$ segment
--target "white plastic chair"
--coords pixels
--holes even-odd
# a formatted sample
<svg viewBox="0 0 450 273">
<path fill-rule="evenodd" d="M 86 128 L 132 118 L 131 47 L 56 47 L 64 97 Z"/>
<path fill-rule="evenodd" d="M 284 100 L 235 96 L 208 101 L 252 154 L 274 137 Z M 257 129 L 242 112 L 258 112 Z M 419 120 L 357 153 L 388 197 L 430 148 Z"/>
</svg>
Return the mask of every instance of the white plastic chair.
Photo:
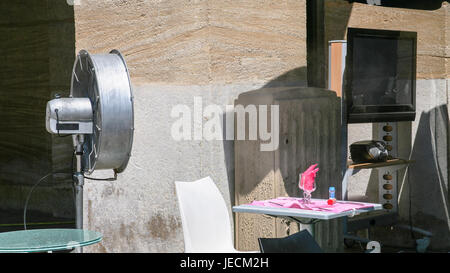
<svg viewBox="0 0 450 273">
<path fill-rule="evenodd" d="M 220 192 L 213 181 L 210 177 L 208 177 L 192 182 L 184 182 L 176 181 L 176 190 L 182 222 L 185 247 L 185 252 L 189 253 L 196 252 L 234 253 L 238 252 L 233 245 L 233 240 L 229 215 L 225 202 Z"/>
</svg>

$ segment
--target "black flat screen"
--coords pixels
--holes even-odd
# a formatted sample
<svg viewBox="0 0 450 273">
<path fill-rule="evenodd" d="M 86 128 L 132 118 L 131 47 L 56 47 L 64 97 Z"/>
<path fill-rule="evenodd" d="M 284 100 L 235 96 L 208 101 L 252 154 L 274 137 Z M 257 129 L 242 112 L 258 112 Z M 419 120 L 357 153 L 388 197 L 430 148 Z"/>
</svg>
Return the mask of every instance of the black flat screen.
<svg viewBox="0 0 450 273">
<path fill-rule="evenodd" d="M 349 33 L 347 59 L 347 80 L 346 97 L 349 114 L 349 122 L 374 122 L 391 121 L 414 120 L 415 112 L 416 34 L 411 32 L 358 29 L 350 28 Z"/>
</svg>

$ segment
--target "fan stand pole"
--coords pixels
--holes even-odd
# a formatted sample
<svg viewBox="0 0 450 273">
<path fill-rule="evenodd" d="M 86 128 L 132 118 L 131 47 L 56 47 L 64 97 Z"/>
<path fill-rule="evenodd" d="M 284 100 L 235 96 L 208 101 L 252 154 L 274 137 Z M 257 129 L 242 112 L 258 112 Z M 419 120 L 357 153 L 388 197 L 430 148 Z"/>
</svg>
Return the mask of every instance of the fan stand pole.
<svg viewBox="0 0 450 273">
<path fill-rule="evenodd" d="M 76 225 L 76 229 L 83 229 L 83 197 L 84 175 L 82 169 L 82 164 L 81 160 L 83 153 L 84 135 L 76 135 L 76 145 L 75 149 L 76 161 L 76 171 L 73 175 L 74 186 L 75 188 L 75 193 Z M 82 248 L 79 248 L 79 253 L 82 253 Z"/>
</svg>

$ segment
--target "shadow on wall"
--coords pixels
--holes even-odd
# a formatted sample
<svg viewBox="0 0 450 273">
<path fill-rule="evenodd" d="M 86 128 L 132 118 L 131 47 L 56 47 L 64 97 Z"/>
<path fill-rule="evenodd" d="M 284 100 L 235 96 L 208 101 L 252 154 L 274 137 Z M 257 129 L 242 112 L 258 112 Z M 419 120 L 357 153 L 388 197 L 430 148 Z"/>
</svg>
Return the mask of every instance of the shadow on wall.
<svg viewBox="0 0 450 273">
<path fill-rule="evenodd" d="M 450 244 L 450 227 L 448 179 L 447 157 L 448 145 L 448 130 L 449 125 L 447 105 L 442 105 L 432 109 L 427 112 L 423 112 L 420 118 L 411 154 L 411 158 L 416 161 L 409 169 L 409 183 L 404 184 L 399 206 L 404 208 L 408 208 L 411 219 L 404 219 L 412 222 L 412 225 L 433 232 L 432 243 L 435 249 L 439 249 L 448 248 Z"/>
<path fill-rule="evenodd" d="M 262 92 L 271 88 L 288 87 L 306 87 L 306 81 L 307 67 L 300 67 L 289 71 L 271 80 L 261 88 L 243 93 L 243 95 L 258 92 Z M 235 204 L 235 151 L 234 140 L 226 140 L 226 116 L 221 116 L 222 123 L 223 143 L 223 147 L 225 155 L 225 164 L 226 164 L 229 187 L 229 192 L 231 204 Z M 297 186 L 296 179 L 295 179 L 285 185 L 285 189 L 289 196 L 300 196 L 300 192 Z M 298 166 L 297 169 L 296 178 L 303 171 L 302 166 Z M 326 175 L 326 171 L 318 172 L 319 175 L 317 179 L 320 181 L 321 175 Z M 315 159 L 311 157 L 309 164 L 317 163 Z M 313 197 L 317 197 L 318 192 L 313 193 Z M 309 166 L 304 165 L 305 169 Z M 281 139 L 280 141 L 280 147 L 281 145 Z"/>
<path fill-rule="evenodd" d="M 17 217 L 10 220 L 21 222 L 25 198 L 32 185 L 41 177 L 50 172 L 63 172 L 68 174 L 56 176 L 45 181 L 35 190 L 29 204 L 29 209 L 63 217 L 72 217 L 73 208 L 70 184 L 63 188 L 61 181 L 71 181 L 71 148 L 70 139 L 57 139 L 45 131 L 45 107 L 48 100 L 56 93 L 68 96 L 72 66 L 75 54 L 75 33 L 73 8 L 64 1 L 58 0 L 34 0 L 24 3 L 17 1 L 0 1 L 0 52 L 2 67 L 0 71 L 0 113 L 2 117 L 0 124 L 2 128 L 0 132 L 0 208 L 10 211 L 18 209 Z"/>
<path fill-rule="evenodd" d="M 287 88 L 294 87 L 306 87 L 306 80 L 300 80 L 306 78 L 306 67 L 301 67 L 287 72 L 272 80 L 259 89 L 242 93 L 241 95 L 251 94 L 267 92 L 272 89 L 287 87 Z M 235 204 L 234 200 L 235 188 L 235 152 L 234 148 L 235 140 L 223 140 L 223 146 L 225 154 L 225 160 L 229 184 L 229 191 L 231 203 Z M 298 175 L 310 165 L 318 162 L 314 155 L 310 158 L 305 166 L 297 166 L 296 174 L 292 177 L 288 178 L 290 182 L 285 181 L 285 187 L 286 193 L 290 196 L 300 196 L 300 192 L 297 185 Z M 223 115 L 221 118 L 222 124 L 223 139 L 226 139 L 226 119 Z M 320 180 L 322 175 L 326 176 L 328 171 L 324 170 L 318 173 L 318 180 Z M 249 193 L 252 189 L 247 187 L 242 193 Z M 311 130 L 321 130 L 316 126 L 311 126 Z M 332 91 L 323 91 L 327 94 L 336 94 Z M 311 145 L 313 142 L 310 136 L 306 136 L 306 139 L 311 140 Z M 281 138 L 279 148 L 283 145 Z M 298 150 L 299 155 L 303 153 Z M 268 169 L 266 174 L 272 170 Z M 313 196 L 319 194 L 316 192 Z M 341 101 L 338 97 L 337 100 Z"/>
<path fill-rule="evenodd" d="M 234 140 L 226 140 L 226 116 L 221 117 L 222 122 L 223 142 L 223 147 L 225 155 L 225 161 L 227 172 L 229 190 L 230 202 L 233 206 L 235 203 L 235 159 Z M 267 88 L 282 87 L 306 87 L 306 79 L 307 71 L 306 67 L 300 67 L 289 71 L 271 80 L 267 83 L 261 88 L 257 90 L 249 91 L 250 92 L 257 92 Z"/>
<path fill-rule="evenodd" d="M 450 212 L 447 158 L 448 154 L 448 138 L 449 122 L 447 105 L 440 105 L 422 113 L 416 121 L 418 125 L 411 151 L 410 158 L 416 162 L 411 164 L 403 176 L 401 172 L 398 178 L 405 177 L 398 180 L 399 202 L 399 223 L 423 229 L 433 233 L 430 249 L 435 250 L 448 250 L 450 243 Z M 424 236 L 399 229 L 390 230 L 389 228 L 379 227 L 373 233 L 374 239 L 404 247 L 414 247 L 414 240 Z M 377 191 L 378 179 L 373 175 L 366 193 L 373 195 Z"/>
<path fill-rule="evenodd" d="M 227 163 L 228 173 L 234 175 L 234 187 L 235 195 L 232 199 L 233 204 L 242 204 L 257 200 L 273 198 L 280 196 L 301 197 L 302 193 L 298 187 L 298 175 L 310 166 L 318 162 L 320 170 L 316 179 L 318 188 L 312 194 L 312 198 L 328 198 L 328 186 L 335 186 L 337 195 L 341 195 L 341 166 L 340 162 L 341 154 L 340 140 L 341 132 L 340 120 L 341 114 L 340 107 L 341 103 L 335 92 L 320 88 L 306 87 L 305 80 L 301 86 L 301 81 L 294 81 L 300 75 L 305 75 L 306 69 L 302 67 L 281 75 L 257 90 L 241 93 L 235 102 L 235 106 L 240 105 L 279 105 L 279 131 L 275 133 L 279 140 L 279 146 L 273 151 L 262 151 L 260 145 L 267 142 L 261 141 L 261 136 L 256 140 L 249 140 L 248 133 L 250 118 L 246 118 L 246 140 L 234 140 L 234 171 L 230 172 L 229 163 Z M 269 220 L 261 216 L 237 214 L 235 218 L 235 223 L 238 239 L 236 243 L 237 248 L 241 250 L 248 250 L 258 248 L 251 242 L 256 242 L 256 237 L 278 237 L 288 235 L 297 231 L 299 227 L 297 223 L 275 219 Z M 340 242 L 342 227 L 339 220 L 333 220 L 325 223 L 321 223 L 316 226 L 316 240 L 326 252 L 339 252 L 342 246 Z M 255 126 L 260 134 L 261 127 Z"/>
</svg>

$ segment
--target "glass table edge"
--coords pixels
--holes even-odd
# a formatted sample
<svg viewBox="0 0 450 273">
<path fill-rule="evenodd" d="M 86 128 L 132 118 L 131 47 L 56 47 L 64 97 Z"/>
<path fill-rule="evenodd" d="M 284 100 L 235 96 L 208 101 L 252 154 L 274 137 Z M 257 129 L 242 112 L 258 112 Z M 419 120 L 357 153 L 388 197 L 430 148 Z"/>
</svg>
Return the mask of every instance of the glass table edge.
<svg viewBox="0 0 450 273">
<path fill-rule="evenodd" d="M 95 244 L 101 242 L 103 238 L 103 235 L 102 237 L 89 241 L 85 242 L 81 244 L 75 244 L 68 246 L 69 245 L 63 246 L 52 247 L 34 248 L 28 248 L 18 249 L 20 248 L 12 249 L 0 248 L 0 254 L 11 253 L 28 253 L 56 251 L 63 250 L 67 250 L 72 249 L 78 247 L 83 247 Z"/>
</svg>

